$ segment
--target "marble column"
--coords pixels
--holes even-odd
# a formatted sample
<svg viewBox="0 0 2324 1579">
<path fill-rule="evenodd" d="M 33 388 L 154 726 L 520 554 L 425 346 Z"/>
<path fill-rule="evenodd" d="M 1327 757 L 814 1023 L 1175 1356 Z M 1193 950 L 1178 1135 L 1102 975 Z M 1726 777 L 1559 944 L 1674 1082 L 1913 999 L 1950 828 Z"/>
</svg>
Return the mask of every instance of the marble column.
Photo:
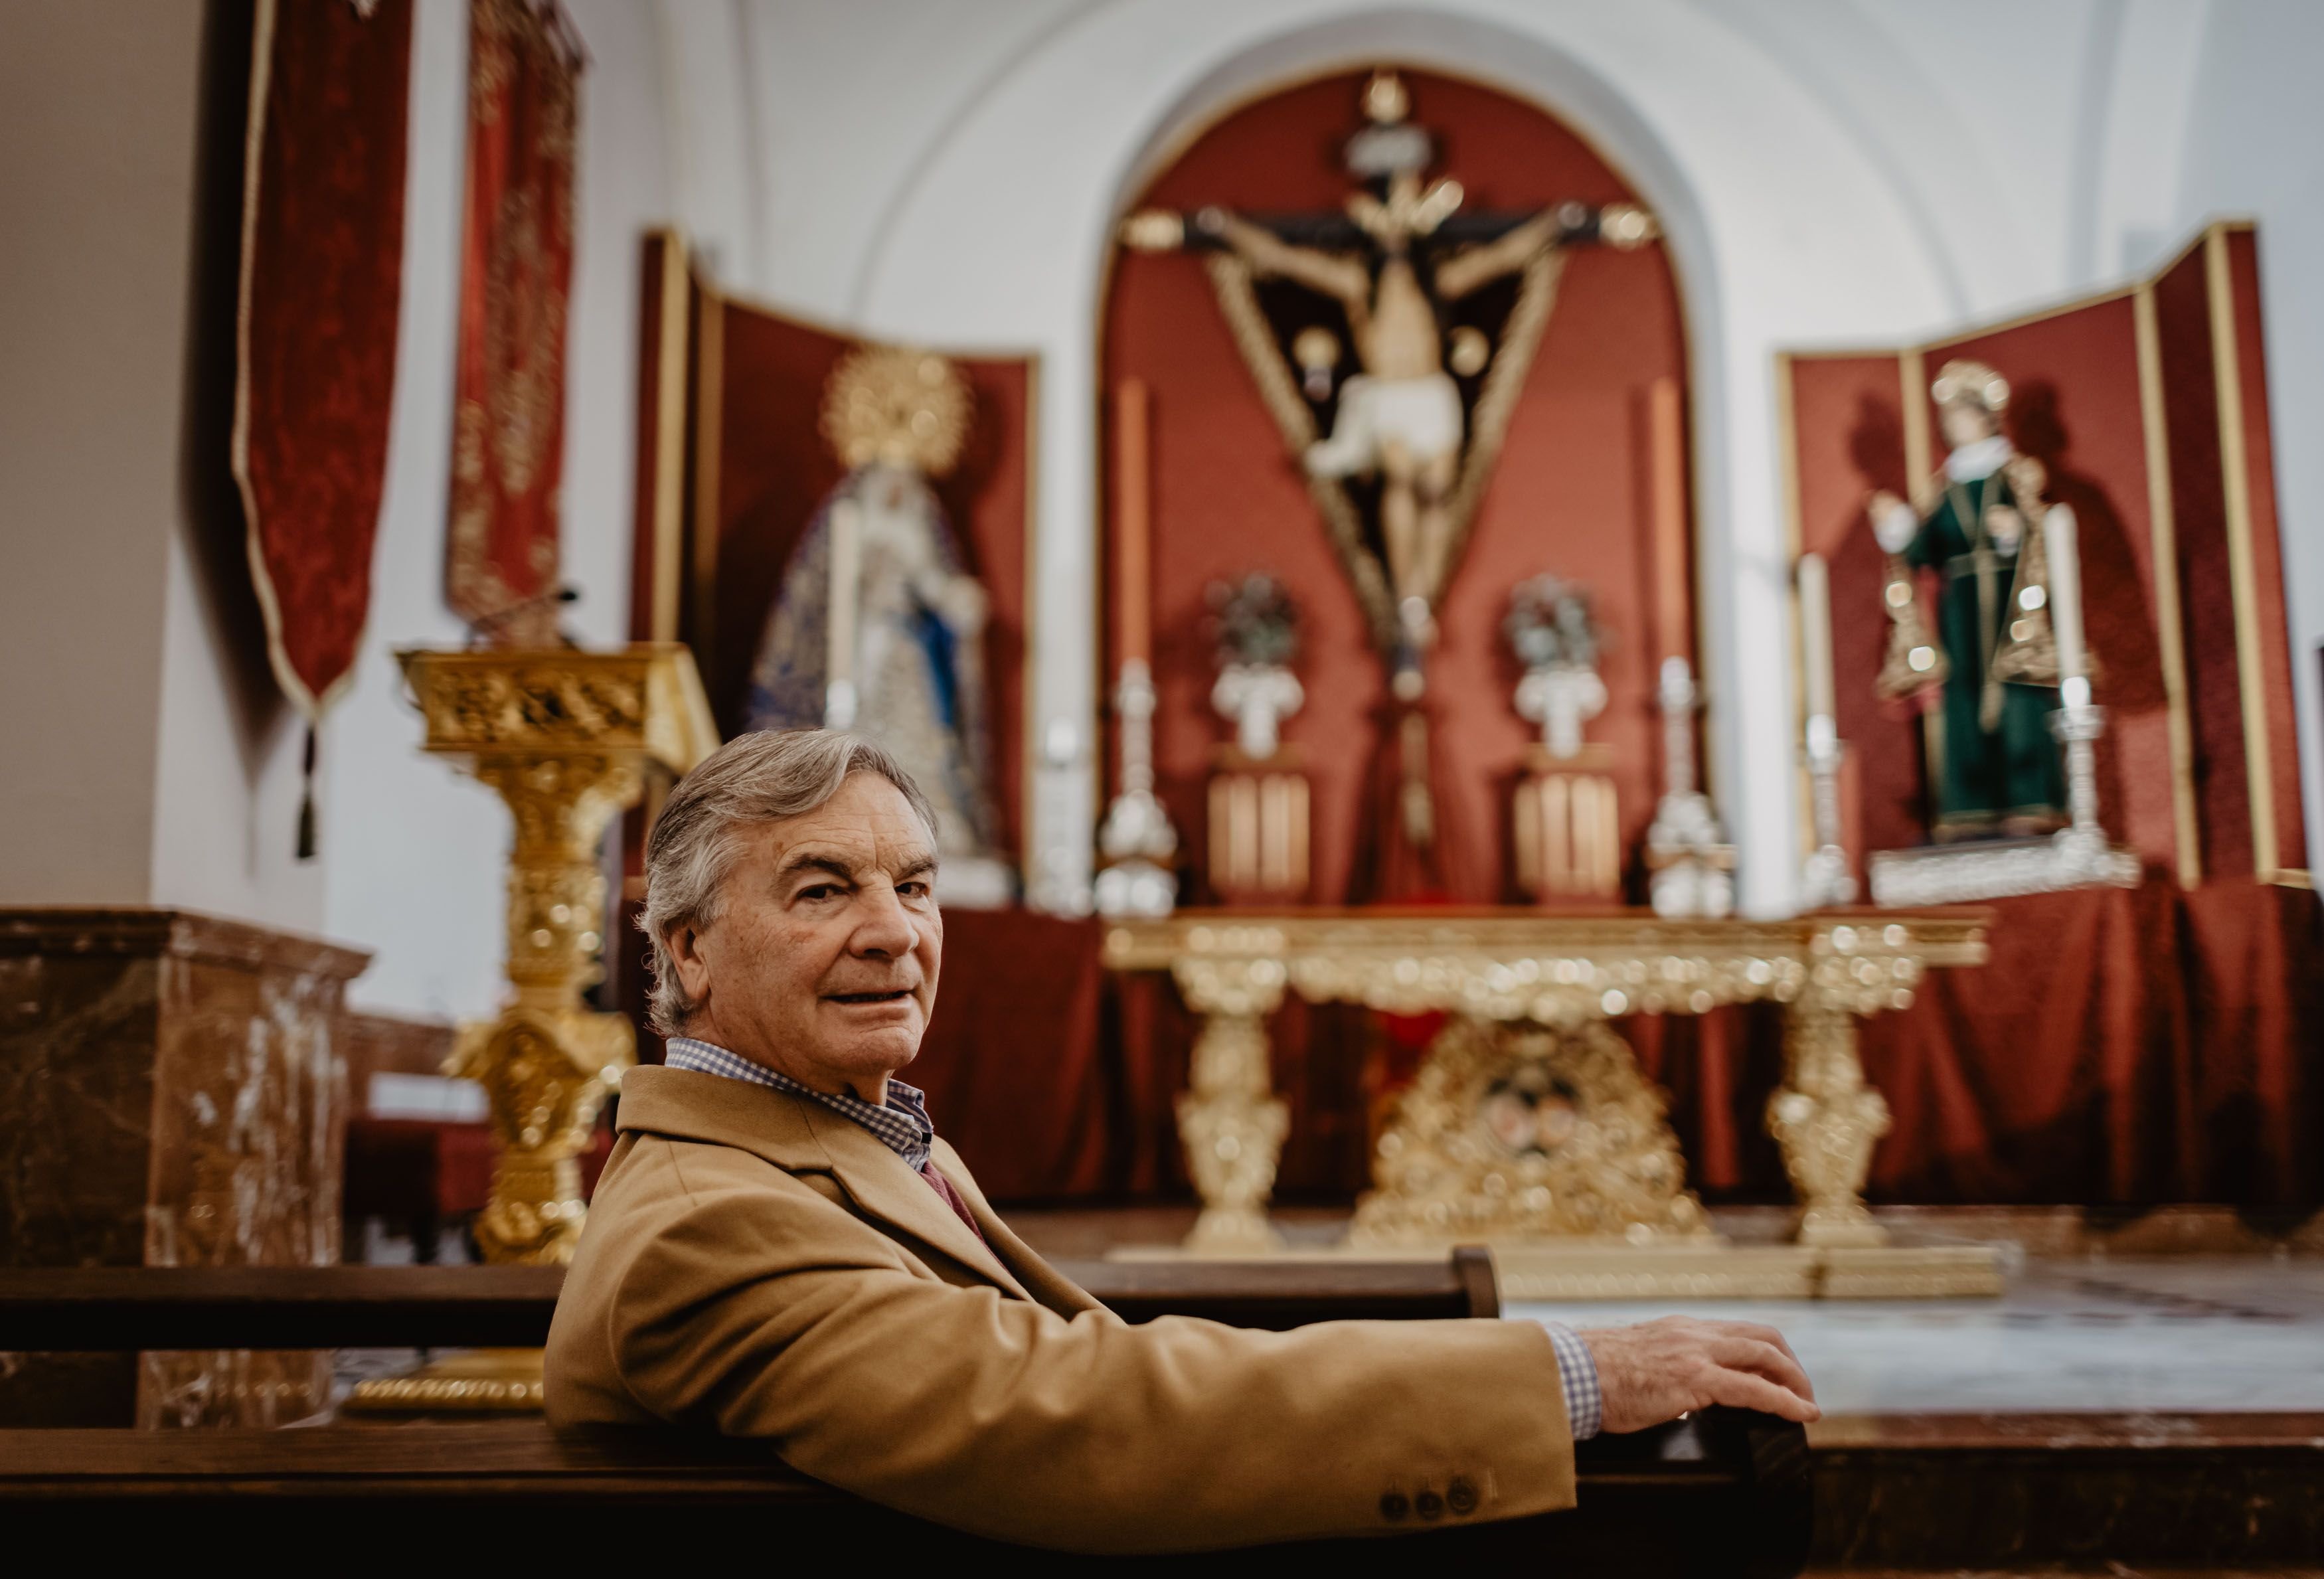
<svg viewBox="0 0 2324 1579">
<path fill-rule="evenodd" d="M 171 909 L 0 910 L 0 1265 L 24 1266 L 332 1264 L 340 1259 L 340 1191 L 346 1111 L 343 992 L 370 956 L 310 938 Z M 325 1407 L 330 1377 L 327 1353 L 236 1353 L 99 1356 L 0 1354 L 0 1425 L 265 1426 L 295 1420 Z"/>
</svg>

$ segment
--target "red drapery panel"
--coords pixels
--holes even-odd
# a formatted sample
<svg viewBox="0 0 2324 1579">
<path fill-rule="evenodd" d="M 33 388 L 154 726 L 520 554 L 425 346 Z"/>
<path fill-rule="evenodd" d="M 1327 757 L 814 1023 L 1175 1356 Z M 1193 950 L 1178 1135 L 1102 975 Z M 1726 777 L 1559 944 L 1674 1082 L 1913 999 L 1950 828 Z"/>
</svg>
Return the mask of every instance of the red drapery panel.
<svg viewBox="0 0 2324 1579">
<path fill-rule="evenodd" d="M 244 499 L 249 554 L 279 684 L 311 721 L 351 674 L 367 611 L 371 558 L 384 474 L 399 315 L 411 14 L 409 0 L 385 0 L 367 15 L 353 5 L 262 3 L 256 7 L 244 197 L 233 468 Z"/>
<path fill-rule="evenodd" d="M 1877 700 L 1868 681 L 1882 664 L 1890 623 L 1880 603 L 1886 563 L 1866 522 L 1866 500 L 1878 487 L 1909 497 L 1904 433 L 1904 385 L 1899 356 L 1882 355 L 1789 358 L 1799 550 L 1821 554 L 1828 559 L 1838 728 L 1854 771 L 1841 784 L 1852 856 L 1859 866 L 1867 851 L 1921 843 L 1930 815 L 1923 776 L 1921 709 L 1910 704 Z"/>
<path fill-rule="evenodd" d="M 2277 867 L 2304 867 L 2306 845 L 2296 746 L 2298 724 L 2275 496 L 2255 235 L 2247 226 L 2220 226 L 2207 234 L 2161 273 L 2154 286 L 2166 401 L 2192 708 L 2205 870 L 2227 876 L 2252 875 L 2259 866 L 2261 826 L 2273 826 Z M 2241 513 L 2236 512 L 2226 446 L 2231 429 L 2241 444 Z M 2266 742 L 2264 768 L 2255 780 L 2249 743 L 2255 721 Z M 2236 562 L 2247 553 L 2247 577 L 2239 588 Z M 2255 678 L 2243 672 L 2246 654 L 2257 663 Z M 2246 709 L 2246 687 L 2255 690 L 2255 706 Z M 2225 337 L 2215 332 L 2223 319 L 2231 330 Z"/>
<path fill-rule="evenodd" d="M 1660 770 L 1652 614 L 1659 568 L 1652 562 L 1648 392 L 1658 378 L 1686 382 L 1686 354 L 1679 300 L 1665 254 L 1658 245 L 1633 252 L 1575 249 L 1465 553 L 1439 613 L 1443 636 L 1429 669 L 1441 865 L 1451 898 L 1490 903 L 1509 896 L 1508 791 L 1532 732 L 1510 703 L 1517 674 L 1500 631 L 1512 584 L 1547 571 L 1589 585 L 1609 638 L 1601 666 L 1611 699 L 1587 734 L 1613 747 L 1626 848 L 1634 848 L 1652 817 Z M 1213 747 L 1230 733 L 1209 702 L 1215 674 L 1203 599 L 1210 582 L 1267 570 L 1286 584 L 1302 609 L 1304 709 L 1284 725 L 1311 774 L 1315 902 L 1346 902 L 1380 830 L 1365 826 L 1387 706 L 1385 673 L 1315 509 L 1235 346 L 1198 258 L 1119 252 L 1103 319 L 1105 388 L 1138 377 L 1151 390 L 1157 768 L 1160 791 L 1188 848 L 1185 869 L 1203 873 L 1207 783 Z M 1347 72 L 1272 95 L 1221 120 L 1138 196 L 1135 205 L 1193 211 L 1212 203 L 1255 213 L 1337 211 L 1351 188 L 1337 151 L 1354 127 L 1364 74 Z M 1636 201 L 1632 189 L 1581 139 L 1541 109 L 1476 84 L 1411 70 L 1412 119 L 1440 137 L 1440 170 L 1464 183 L 1469 209 L 1527 212 L 1561 201 Z M 1111 633 L 1106 649 L 1109 676 L 1120 658 Z"/>
<path fill-rule="evenodd" d="M 2234 332 L 2239 399 L 2235 407 L 2244 441 L 2252 586 L 2248 617 L 2257 657 L 2260 715 L 2273 743 L 2266 779 L 2281 867 L 2306 868 L 2308 857 L 2297 742 L 2299 722 L 2275 483 L 2256 238 L 2249 226 L 2221 226 L 2216 242 L 2206 241 L 2223 276 Z"/>
<path fill-rule="evenodd" d="M 554 641 L 563 431 L 565 344 L 572 258 L 577 92 L 584 57 L 556 0 L 472 0 L 466 188 L 447 597 L 453 610 L 507 645 L 545 645 Z"/>
</svg>

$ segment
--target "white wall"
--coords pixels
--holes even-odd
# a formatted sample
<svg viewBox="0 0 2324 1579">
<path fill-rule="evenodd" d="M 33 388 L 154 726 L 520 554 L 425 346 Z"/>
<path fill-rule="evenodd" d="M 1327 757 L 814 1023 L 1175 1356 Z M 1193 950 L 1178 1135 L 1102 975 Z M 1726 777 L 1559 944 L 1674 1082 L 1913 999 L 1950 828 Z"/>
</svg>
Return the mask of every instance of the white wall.
<svg viewBox="0 0 2324 1579">
<path fill-rule="evenodd" d="M 153 802 L 165 605 L 171 577 L 171 545 L 184 521 L 180 462 L 195 169 L 192 143 L 202 32 L 198 7 L 107 11 L 67 0 L 11 5 L 0 43 L 0 903 L 143 903 L 150 897 L 153 869 Z"/>
</svg>

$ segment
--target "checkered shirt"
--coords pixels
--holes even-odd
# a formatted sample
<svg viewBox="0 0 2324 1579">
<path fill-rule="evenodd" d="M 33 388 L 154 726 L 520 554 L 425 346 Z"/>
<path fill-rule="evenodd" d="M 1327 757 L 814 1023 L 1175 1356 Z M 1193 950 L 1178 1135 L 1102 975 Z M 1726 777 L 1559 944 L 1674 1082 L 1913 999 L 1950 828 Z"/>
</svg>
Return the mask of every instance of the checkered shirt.
<svg viewBox="0 0 2324 1579">
<path fill-rule="evenodd" d="M 1572 1439 L 1584 1440 L 1598 1435 L 1602 1427 L 1602 1392 L 1594 1358 L 1583 1339 L 1572 1328 L 1551 1321 L 1543 1325 L 1553 1344 Z"/>
<path fill-rule="evenodd" d="M 787 1092 L 816 1102 L 869 1130 L 916 1170 L 925 1173 L 934 1136 L 922 1091 L 890 1078 L 886 1105 L 875 1106 L 849 1094 L 831 1094 L 813 1090 L 762 1065 L 748 1060 L 715 1045 L 687 1038 L 672 1038 L 667 1044 L 665 1066 L 736 1079 Z M 1548 1322 L 1542 1323 L 1554 1346 L 1569 1423 L 1575 1441 L 1596 1436 L 1601 1428 L 1602 1396 L 1594 1361 L 1584 1341 L 1571 1327 Z"/>
<path fill-rule="evenodd" d="M 707 1042 L 678 1037 L 667 1042 L 666 1067 L 733 1078 L 779 1090 L 813 1101 L 867 1129 L 918 1172 L 926 1172 L 935 1132 L 926 1109 L 924 1094 L 918 1089 L 890 1078 L 885 1106 L 875 1106 L 848 1094 L 832 1094 L 814 1090 L 766 1067 Z"/>
</svg>

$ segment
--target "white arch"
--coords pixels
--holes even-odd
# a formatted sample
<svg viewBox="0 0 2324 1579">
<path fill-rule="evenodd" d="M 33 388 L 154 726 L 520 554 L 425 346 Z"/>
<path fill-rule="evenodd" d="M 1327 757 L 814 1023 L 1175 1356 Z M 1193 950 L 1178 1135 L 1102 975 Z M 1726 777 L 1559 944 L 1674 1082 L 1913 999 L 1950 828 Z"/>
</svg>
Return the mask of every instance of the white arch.
<svg viewBox="0 0 2324 1579">
<path fill-rule="evenodd" d="M 971 103 L 946 116 L 942 145 L 920 161 L 855 289 L 867 331 L 946 341 L 1034 346 L 1044 357 L 1035 605 L 1040 650 L 1035 727 L 1063 720 L 1084 731 L 1094 710 L 1094 339 L 1111 223 L 1143 159 L 1204 106 L 1261 83 L 1389 57 L 1483 79 L 1545 105 L 1597 142 L 1663 214 L 1683 285 L 1695 366 L 1698 511 L 1719 789 L 1745 858 L 1744 900 L 1755 911 L 1782 910 L 1793 899 L 1795 837 L 1784 551 L 1769 357 L 1784 343 L 1886 337 L 1950 316 L 1958 291 L 1928 260 L 1924 226 L 1857 134 L 1755 38 L 1683 0 L 1634 0 L 1617 7 L 1573 0 L 1460 0 L 1357 11 L 1336 0 L 1116 0 L 1073 13 L 984 79 Z M 1037 839 L 1085 851 L 1093 796 L 1052 798 Z"/>
</svg>

